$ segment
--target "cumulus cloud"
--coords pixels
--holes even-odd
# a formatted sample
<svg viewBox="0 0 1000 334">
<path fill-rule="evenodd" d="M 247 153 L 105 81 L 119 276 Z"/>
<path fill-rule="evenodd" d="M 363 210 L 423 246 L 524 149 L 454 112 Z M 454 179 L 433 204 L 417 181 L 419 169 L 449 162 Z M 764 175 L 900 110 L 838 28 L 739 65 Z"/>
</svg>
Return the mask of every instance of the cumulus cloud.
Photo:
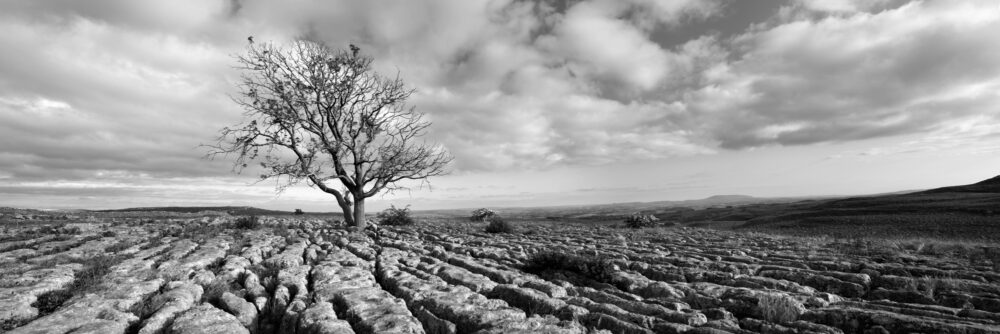
<svg viewBox="0 0 1000 334">
<path fill-rule="evenodd" d="M 900 4 L 907 1 L 884 0 L 796 0 L 792 2 L 805 10 L 827 13 L 852 13 L 862 11 L 869 11 L 886 8 L 894 4 Z"/>
<path fill-rule="evenodd" d="M 410 102 L 434 121 L 428 138 L 445 144 L 456 156 L 456 169 L 463 173 L 644 161 L 777 145 L 804 145 L 926 133 L 958 143 L 993 135 L 988 128 L 966 126 L 976 122 L 997 122 L 1000 99 L 1000 45 L 994 36 L 1000 29 L 1000 11 L 989 1 L 919 1 L 789 0 L 768 17 L 732 35 L 710 29 L 684 29 L 744 15 L 726 1 L 585 0 L 577 1 L 475 0 L 362 1 L 254 0 L 176 1 L 57 1 L 4 1 L 0 11 L 0 137 L 0 188 L 44 187 L 40 180 L 136 183 L 157 180 L 167 184 L 229 175 L 227 161 L 205 161 L 199 144 L 212 141 L 219 128 L 238 122 L 241 112 L 227 98 L 237 76 L 231 55 L 241 52 L 250 34 L 257 40 L 281 43 L 303 37 L 342 47 L 355 43 L 374 56 L 379 72 L 399 75 L 417 91 Z M 657 38 L 665 32 L 689 33 L 668 44 Z"/>
<path fill-rule="evenodd" d="M 1000 67 L 1000 44 L 995 43 L 994 32 L 1000 29 L 1000 12 L 983 10 L 981 3 L 949 1 L 913 2 L 892 10 L 810 20 L 796 20 L 739 36 L 733 40 L 734 50 L 746 50 L 713 84 L 696 90 L 691 101 L 696 111 L 704 117 L 708 133 L 725 148 L 740 148 L 771 144 L 796 145 L 828 141 L 854 140 L 933 130 L 964 117 L 986 115 L 996 118 Z"/>
<path fill-rule="evenodd" d="M 678 67 L 675 58 L 685 57 L 668 50 L 650 38 L 655 25 L 677 25 L 686 17 L 702 18 L 712 15 L 716 9 L 712 2 L 679 1 L 675 2 L 645 1 L 613 1 L 599 0 L 579 3 L 569 8 L 566 13 L 560 16 L 551 33 L 540 38 L 537 44 L 555 59 L 564 60 L 569 71 L 591 80 L 603 90 L 622 87 L 612 93 L 646 92 L 659 86 Z"/>
</svg>

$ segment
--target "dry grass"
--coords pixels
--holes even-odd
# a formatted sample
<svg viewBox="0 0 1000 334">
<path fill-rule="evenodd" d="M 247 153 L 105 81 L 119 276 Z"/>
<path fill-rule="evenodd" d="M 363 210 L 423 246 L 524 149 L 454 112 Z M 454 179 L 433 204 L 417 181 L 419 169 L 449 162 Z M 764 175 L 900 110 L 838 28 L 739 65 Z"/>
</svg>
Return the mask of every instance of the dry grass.
<svg viewBox="0 0 1000 334">
<path fill-rule="evenodd" d="M 51 291 L 38 295 L 37 300 L 32 306 L 38 308 L 40 316 L 52 313 L 73 297 L 90 291 L 101 283 L 104 276 L 110 272 L 112 266 L 120 262 L 120 257 L 106 256 L 101 255 L 90 259 L 82 263 L 84 267 L 74 275 L 74 280 L 64 288 Z"/>
<path fill-rule="evenodd" d="M 761 314 L 759 316 L 765 320 L 776 323 L 789 323 L 797 320 L 800 315 L 807 310 L 802 303 L 793 297 L 783 293 L 769 292 L 758 295 L 758 309 Z"/>
</svg>

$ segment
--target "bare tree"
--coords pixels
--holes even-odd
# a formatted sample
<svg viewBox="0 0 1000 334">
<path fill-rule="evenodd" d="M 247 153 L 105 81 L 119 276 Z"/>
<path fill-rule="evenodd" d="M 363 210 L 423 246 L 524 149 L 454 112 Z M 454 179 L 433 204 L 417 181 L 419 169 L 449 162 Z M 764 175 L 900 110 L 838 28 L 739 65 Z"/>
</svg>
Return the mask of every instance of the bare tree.
<svg viewBox="0 0 1000 334">
<path fill-rule="evenodd" d="M 443 147 L 426 143 L 421 139 L 431 122 L 423 120 L 423 114 L 404 104 L 413 91 L 406 88 L 399 76 L 385 77 L 371 70 L 372 58 L 360 53 L 358 47 L 351 45 L 349 50 L 334 50 L 325 45 L 307 41 L 298 41 L 281 48 L 270 43 L 250 43 L 246 54 L 237 57 L 238 67 L 243 73 L 238 95 L 232 99 L 245 110 L 243 122 L 235 126 L 223 128 L 209 155 L 235 155 L 234 170 L 241 171 L 252 161 L 259 161 L 263 169 L 260 180 L 277 179 L 279 192 L 302 181 L 335 197 L 349 225 L 365 228 L 365 199 L 380 193 L 405 188 L 398 182 L 406 180 L 422 180 L 447 173 L 447 166 L 453 158 Z"/>
</svg>

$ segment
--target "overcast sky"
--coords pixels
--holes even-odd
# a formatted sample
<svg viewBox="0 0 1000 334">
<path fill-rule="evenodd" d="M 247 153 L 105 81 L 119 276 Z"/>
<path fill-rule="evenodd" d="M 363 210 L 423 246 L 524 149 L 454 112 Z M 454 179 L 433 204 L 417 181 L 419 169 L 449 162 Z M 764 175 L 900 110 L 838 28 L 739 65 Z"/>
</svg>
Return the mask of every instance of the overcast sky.
<svg viewBox="0 0 1000 334">
<path fill-rule="evenodd" d="M 245 50 L 248 36 L 281 44 L 304 37 L 344 48 L 353 43 L 375 58 L 377 71 L 400 75 L 417 92 L 409 102 L 434 122 L 427 138 L 445 145 L 455 157 L 452 175 L 430 179 L 430 186 L 374 198 L 370 208 L 410 204 L 416 209 L 603 203 L 704 198 L 716 194 L 742 194 L 762 197 L 863 194 L 971 183 L 1000 174 L 1000 9 L 998 1 L 796 0 L 466 0 L 352 1 L 178 0 L 144 1 L 11 0 L 0 2 L 0 206 L 44 208 L 110 208 L 175 205 L 249 205 L 279 209 L 336 210 L 334 198 L 303 186 L 276 196 L 273 183 L 250 184 L 257 175 L 233 175 L 229 161 L 202 158 L 220 128 L 240 122 L 242 111 L 228 99 L 238 78 L 233 56 Z"/>
</svg>

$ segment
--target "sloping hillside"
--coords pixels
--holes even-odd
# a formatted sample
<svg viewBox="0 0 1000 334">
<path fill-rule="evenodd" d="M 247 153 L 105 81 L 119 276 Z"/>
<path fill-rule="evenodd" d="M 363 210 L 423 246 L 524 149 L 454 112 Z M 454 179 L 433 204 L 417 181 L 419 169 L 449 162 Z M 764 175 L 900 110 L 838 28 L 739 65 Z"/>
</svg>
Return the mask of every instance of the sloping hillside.
<svg viewBox="0 0 1000 334">
<path fill-rule="evenodd" d="M 984 181 L 968 185 L 947 187 L 905 194 L 895 195 L 847 198 L 789 205 L 782 208 L 775 207 L 749 219 L 740 227 L 758 229 L 776 229 L 794 231 L 850 235 L 862 233 L 873 236 L 890 235 L 916 235 L 925 236 L 1000 239 L 1000 177 L 995 177 Z"/>
</svg>

